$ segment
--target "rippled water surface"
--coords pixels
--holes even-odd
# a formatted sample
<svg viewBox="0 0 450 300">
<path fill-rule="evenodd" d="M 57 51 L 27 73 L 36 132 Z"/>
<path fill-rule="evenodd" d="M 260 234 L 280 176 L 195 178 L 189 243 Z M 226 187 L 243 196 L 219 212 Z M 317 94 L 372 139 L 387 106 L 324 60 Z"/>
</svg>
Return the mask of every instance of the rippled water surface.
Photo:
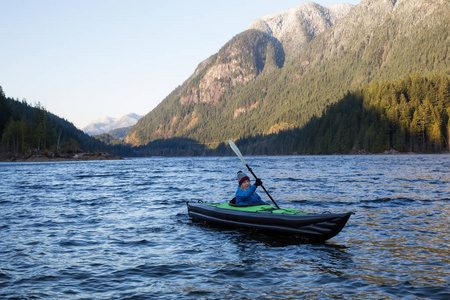
<svg viewBox="0 0 450 300">
<path fill-rule="evenodd" d="M 369 155 L 365 156 L 320 156 L 246 157 L 247 161 L 281 208 L 294 207 L 309 212 L 356 212 L 339 235 L 323 243 L 310 243 L 292 238 L 267 235 L 257 232 L 213 227 L 189 220 L 185 201 L 225 202 L 232 198 L 236 188 L 235 173 L 244 168 L 238 157 L 204 158 L 143 158 L 117 161 L 26 163 L 0 163 L 0 299 L 227 299 L 302 299 L 450 299 L 450 174 L 450 155 Z M 259 191 L 264 200 L 270 201 L 263 191 Z"/>
</svg>

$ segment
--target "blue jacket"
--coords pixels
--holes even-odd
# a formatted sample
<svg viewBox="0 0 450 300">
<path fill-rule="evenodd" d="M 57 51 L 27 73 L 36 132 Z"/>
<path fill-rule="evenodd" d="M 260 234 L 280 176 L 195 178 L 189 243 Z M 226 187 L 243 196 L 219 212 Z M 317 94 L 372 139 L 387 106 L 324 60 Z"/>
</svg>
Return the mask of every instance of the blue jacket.
<svg viewBox="0 0 450 300">
<path fill-rule="evenodd" d="M 255 185 L 251 185 L 246 191 L 242 191 L 239 185 L 236 192 L 236 204 L 239 205 L 249 205 L 262 204 L 266 204 L 261 198 L 255 191 L 257 187 Z"/>
</svg>

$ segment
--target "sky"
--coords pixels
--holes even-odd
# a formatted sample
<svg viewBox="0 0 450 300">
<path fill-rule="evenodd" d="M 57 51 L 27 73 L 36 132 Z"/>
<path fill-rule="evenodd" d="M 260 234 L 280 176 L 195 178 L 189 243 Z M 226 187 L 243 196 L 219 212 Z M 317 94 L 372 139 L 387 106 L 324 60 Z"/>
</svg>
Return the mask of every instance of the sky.
<svg viewBox="0 0 450 300">
<path fill-rule="evenodd" d="M 0 85 L 7 97 L 25 101 L 34 106 L 38 103 L 50 112 L 71 122 L 81 129 L 94 120 L 106 116 L 117 118 L 132 112 L 145 115 L 158 105 L 163 99 L 193 73 L 200 62 L 219 51 L 232 37 L 246 30 L 255 19 L 274 13 L 285 11 L 307 1 L 301 0 L 188 0 L 19 0 L 0 0 L 0 42 Z M 358 4 L 362 0 L 314 0 L 324 6 L 340 3 Z"/>
</svg>

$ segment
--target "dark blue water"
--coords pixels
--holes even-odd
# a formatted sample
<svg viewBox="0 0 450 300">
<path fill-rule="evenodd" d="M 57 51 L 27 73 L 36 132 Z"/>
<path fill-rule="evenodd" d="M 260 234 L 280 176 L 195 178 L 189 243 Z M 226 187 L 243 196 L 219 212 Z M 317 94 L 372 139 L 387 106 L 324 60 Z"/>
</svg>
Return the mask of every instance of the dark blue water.
<svg viewBox="0 0 450 300">
<path fill-rule="evenodd" d="M 190 221 L 184 201 L 200 201 L 222 202 L 231 199 L 236 188 L 235 173 L 244 166 L 237 157 L 213 158 L 150 158 L 115 161 L 27 163 L 0 163 L 0 299 L 250 299 L 254 298 L 271 299 L 450 299 L 450 155 L 370 155 L 366 156 L 328 156 L 246 157 L 247 161 L 281 207 L 294 207 L 309 212 L 356 212 L 339 235 L 324 243 L 308 243 L 284 237 L 270 236 L 256 232 L 215 228 Z"/>
</svg>

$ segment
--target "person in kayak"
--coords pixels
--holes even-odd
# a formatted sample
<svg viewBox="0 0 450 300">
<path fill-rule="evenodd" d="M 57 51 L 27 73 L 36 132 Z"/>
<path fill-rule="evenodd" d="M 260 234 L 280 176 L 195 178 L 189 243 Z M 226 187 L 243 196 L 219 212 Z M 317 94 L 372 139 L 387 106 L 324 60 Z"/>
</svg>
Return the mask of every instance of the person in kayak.
<svg viewBox="0 0 450 300">
<path fill-rule="evenodd" d="M 250 178 L 246 174 L 241 171 L 237 172 L 237 177 L 239 185 L 235 194 L 236 198 L 236 205 L 249 205 L 268 204 L 263 201 L 259 195 L 255 192 L 257 187 L 262 185 L 261 179 L 257 178 L 254 185 L 251 185 Z"/>
</svg>

